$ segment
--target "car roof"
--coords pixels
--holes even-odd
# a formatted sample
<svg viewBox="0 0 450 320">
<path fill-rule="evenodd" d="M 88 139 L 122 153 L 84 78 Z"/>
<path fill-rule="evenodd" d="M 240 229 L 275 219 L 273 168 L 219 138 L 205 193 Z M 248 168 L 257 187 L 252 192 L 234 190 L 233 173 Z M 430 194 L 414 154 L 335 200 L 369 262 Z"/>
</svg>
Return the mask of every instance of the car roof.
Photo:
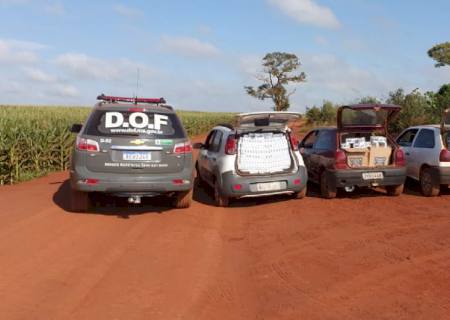
<svg viewBox="0 0 450 320">
<path fill-rule="evenodd" d="M 436 124 L 431 124 L 427 125 L 420 125 L 408 127 L 407 129 L 404 130 L 412 129 L 416 129 L 429 128 L 440 129 L 440 125 Z"/>
</svg>

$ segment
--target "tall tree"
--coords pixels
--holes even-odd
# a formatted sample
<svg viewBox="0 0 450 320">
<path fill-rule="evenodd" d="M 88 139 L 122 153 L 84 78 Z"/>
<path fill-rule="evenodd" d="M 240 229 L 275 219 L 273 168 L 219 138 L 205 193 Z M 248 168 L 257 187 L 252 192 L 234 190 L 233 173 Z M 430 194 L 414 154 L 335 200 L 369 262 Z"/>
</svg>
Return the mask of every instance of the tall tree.
<svg viewBox="0 0 450 320">
<path fill-rule="evenodd" d="M 450 66 L 450 42 L 446 42 L 444 43 L 438 44 L 431 48 L 428 52 L 429 57 L 430 57 L 436 61 L 435 67 L 436 66 L 437 67 Z"/>
<path fill-rule="evenodd" d="M 289 109 L 290 105 L 289 98 L 295 91 L 295 89 L 288 93 L 286 88 L 288 84 L 304 82 L 306 80 L 306 76 L 304 72 L 295 72 L 301 64 L 298 58 L 295 54 L 282 52 L 274 52 L 266 54 L 262 61 L 263 74 L 256 78 L 264 83 L 256 87 L 248 86 L 244 87 L 247 93 L 252 96 L 261 100 L 269 98 L 274 102 L 274 111 L 283 111 Z"/>
</svg>

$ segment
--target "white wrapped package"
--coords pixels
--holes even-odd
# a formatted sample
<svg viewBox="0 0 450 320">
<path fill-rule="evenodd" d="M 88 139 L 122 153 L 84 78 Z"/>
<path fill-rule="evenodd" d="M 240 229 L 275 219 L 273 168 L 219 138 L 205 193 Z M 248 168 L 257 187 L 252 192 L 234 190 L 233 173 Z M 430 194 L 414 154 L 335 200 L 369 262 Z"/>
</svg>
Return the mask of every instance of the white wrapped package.
<svg viewBox="0 0 450 320">
<path fill-rule="evenodd" d="M 377 147 L 387 147 L 387 138 L 382 136 L 372 136 L 370 137 L 371 143 L 371 145 Z"/>
<path fill-rule="evenodd" d="M 238 146 L 238 168 L 240 171 L 252 174 L 261 174 L 279 172 L 291 168 L 291 158 L 289 149 L 290 147 L 284 134 L 270 133 L 251 133 L 245 135 L 240 138 Z"/>
</svg>

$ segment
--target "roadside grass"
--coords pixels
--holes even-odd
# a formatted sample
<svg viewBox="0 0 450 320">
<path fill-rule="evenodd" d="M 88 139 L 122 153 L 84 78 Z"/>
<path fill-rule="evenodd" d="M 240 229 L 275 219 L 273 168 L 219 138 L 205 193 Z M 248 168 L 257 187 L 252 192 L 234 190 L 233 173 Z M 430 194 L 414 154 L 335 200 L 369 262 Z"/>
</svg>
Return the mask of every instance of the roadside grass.
<svg viewBox="0 0 450 320">
<path fill-rule="evenodd" d="M 50 172 L 68 170 L 71 150 L 76 136 L 68 130 L 73 123 L 84 123 L 92 108 L 82 107 L 35 106 L 12 106 L 0 105 L 0 185 L 11 184 L 32 179 L 46 174 Z M 190 137 L 204 133 L 217 124 L 233 122 L 234 113 L 198 112 L 193 111 L 177 111 Z"/>
</svg>

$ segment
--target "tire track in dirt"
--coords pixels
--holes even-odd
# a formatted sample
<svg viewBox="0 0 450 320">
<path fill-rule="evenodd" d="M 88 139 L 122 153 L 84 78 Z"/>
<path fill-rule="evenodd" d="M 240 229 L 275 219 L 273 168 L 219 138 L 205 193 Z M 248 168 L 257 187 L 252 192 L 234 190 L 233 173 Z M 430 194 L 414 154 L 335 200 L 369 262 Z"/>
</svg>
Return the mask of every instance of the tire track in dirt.
<svg viewBox="0 0 450 320">
<path fill-rule="evenodd" d="M 189 210 L 175 210 L 165 206 L 165 199 L 155 199 L 141 207 L 129 209 L 125 207 L 98 209 L 88 214 L 74 214 L 66 212 L 67 190 L 66 173 L 59 173 L 20 185 L 0 189 L 0 319 L 283 319 L 447 319 L 450 306 L 450 232 L 450 197 L 446 195 L 432 199 L 405 194 L 398 198 L 387 197 L 380 193 L 352 194 L 329 202 L 316 197 L 313 190 L 307 199 L 290 201 L 288 197 L 240 200 L 225 209 L 213 207 L 209 191 L 196 190 L 196 201 Z"/>
</svg>

